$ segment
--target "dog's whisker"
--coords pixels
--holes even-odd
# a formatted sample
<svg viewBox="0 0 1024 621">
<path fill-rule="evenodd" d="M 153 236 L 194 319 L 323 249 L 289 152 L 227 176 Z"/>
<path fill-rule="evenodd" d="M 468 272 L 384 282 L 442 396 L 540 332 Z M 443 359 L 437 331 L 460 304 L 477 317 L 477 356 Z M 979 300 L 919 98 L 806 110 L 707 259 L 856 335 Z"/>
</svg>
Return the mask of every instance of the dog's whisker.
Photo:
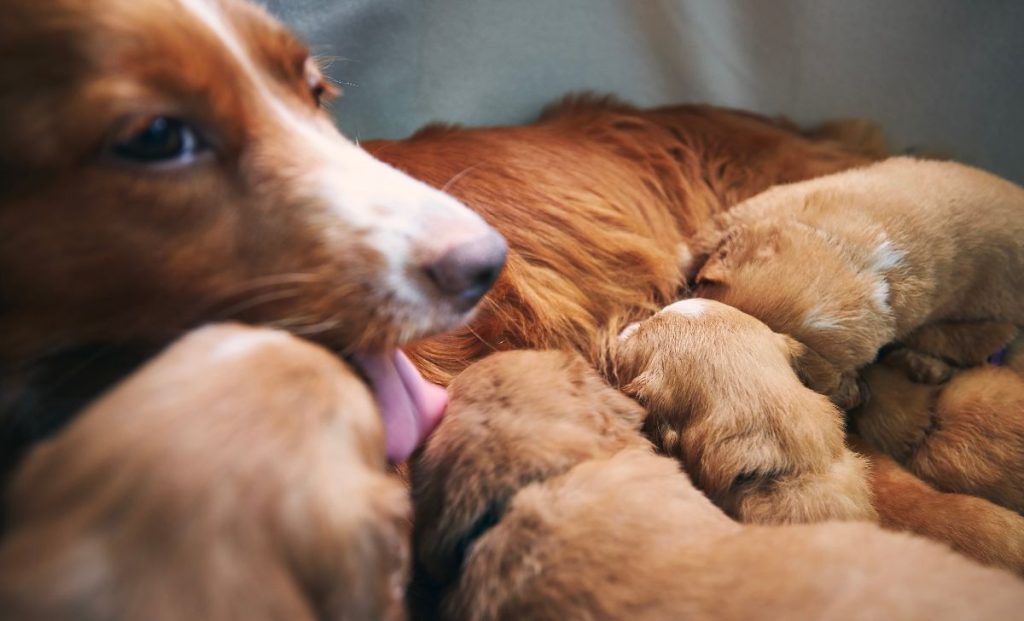
<svg viewBox="0 0 1024 621">
<path fill-rule="evenodd" d="M 255 289 L 282 284 L 305 284 L 317 282 L 320 278 L 317 274 L 305 272 L 293 272 L 267 275 L 254 278 L 234 286 L 226 292 L 227 297 L 248 292 Z"/>
<path fill-rule="evenodd" d="M 468 166 L 452 176 L 440 189 L 442 192 L 446 192 L 460 180 L 471 172 L 480 167 L 482 165 L 478 163 Z"/>
<path fill-rule="evenodd" d="M 301 294 L 301 289 L 293 287 L 293 288 L 267 292 L 242 301 L 219 312 L 218 315 L 230 318 L 257 307 L 263 305 L 287 299 L 296 297 Z"/>
</svg>

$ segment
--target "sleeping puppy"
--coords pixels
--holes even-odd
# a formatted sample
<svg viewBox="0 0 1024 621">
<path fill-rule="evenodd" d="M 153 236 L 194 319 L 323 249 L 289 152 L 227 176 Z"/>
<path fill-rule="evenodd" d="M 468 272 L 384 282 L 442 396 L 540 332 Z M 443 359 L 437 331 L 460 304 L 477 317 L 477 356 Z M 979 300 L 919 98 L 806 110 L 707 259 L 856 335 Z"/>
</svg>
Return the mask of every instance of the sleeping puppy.
<svg viewBox="0 0 1024 621">
<path fill-rule="evenodd" d="M 931 542 L 882 531 L 873 525 L 844 523 L 763 527 L 737 525 L 696 490 L 674 460 L 654 455 L 640 433 L 643 409 L 603 383 L 576 354 L 522 351 L 497 354 L 469 368 L 452 383 L 452 409 L 412 465 L 415 507 L 415 544 L 420 567 L 443 590 L 438 613 L 445 619 L 711 619 L 792 618 L 866 619 L 870 618 L 995 619 L 1013 617 L 1024 603 L 1024 586 L 1008 574 L 974 564 Z"/>
<path fill-rule="evenodd" d="M 941 491 L 908 471 L 889 456 L 875 449 L 856 436 L 847 436 L 852 448 L 869 459 L 869 478 L 880 525 L 884 528 L 916 534 L 941 542 L 964 555 L 984 564 L 1005 568 L 1024 576 L 1024 515 L 973 495 Z"/>
<path fill-rule="evenodd" d="M 845 447 L 842 415 L 827 398 L 803 386 L 793 367 L 805 347 L 743 312 L 711 300 L 689 299 L 670 305 L 651 318 L 624 330 L 615 353 L 617 379 L 623 391 L 643 404 L 650 413 L 645 426 L 648 435 L 666 454 L 679 459 L 698 487 L 731 516 L 743 522 L 775 523 L 824 521 L 830 519 L 875 520 L 862 458 Z"/>
<path fill-rule="evenodd" d="M 873 398 L 855 413 L 853 418 L 858 432 L 868 444 L 892 456 L 916 475 L 943 490 L 977 495 L 1024 514 L 1024 366 L 1019 346 L 1011 348 L 1004 367 L 987 366 L 961 371 L 940 387 L 912 382 L 901 370 L 878 364 L 868 367 L 863 374 Z"/>
<path fill-rule="evenodd" d="M 697 296 L 717 299 L 758 317 L 776 331 L 793 336 L 807 347 L 798 364 L 806 383 L 847 409 L 861 400 L 855 372 L 873 360 L 882 345 L 905 338 L 924 325 L 945 321 L 990 321 L 1024 325 L 1024 189 L 982 171 L 955 163 L 893 158 L 877 164 L 805 182 L 777 187 L 742 203 L 701 232 L 691 248 L 693 258 L 684 268 L 695 280 Z"/>
<path fill-rule="evenodd" d="M 277 331 L 223 326 L 199 330 L 176 344 L 83 413 L 61 435 L 40 445 L 25 461 L 11 482 L 7 531 L 0 546 L 0 617 L 21 619 L 403 619 L 408 559 L 409 501 L 403 485 L 386 473 L 384 431 L 371 394 L 355 373 L 324 350 Z"/>
</svg>

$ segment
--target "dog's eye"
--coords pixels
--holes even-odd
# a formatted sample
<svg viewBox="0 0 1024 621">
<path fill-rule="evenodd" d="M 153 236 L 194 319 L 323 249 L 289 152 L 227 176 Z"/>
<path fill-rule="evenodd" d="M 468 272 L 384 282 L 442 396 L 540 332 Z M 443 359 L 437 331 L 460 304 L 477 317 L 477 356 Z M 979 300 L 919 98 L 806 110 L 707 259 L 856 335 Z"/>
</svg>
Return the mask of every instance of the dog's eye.
<svg viewBox="0 0 1024 621">
<path fill-rule="evenodd" d="M 317 107 L 321 107 L 339 94 L 339 89 L 328 82 L 322 73 L 317 63 L 312 57 L 308 57 L 304 63 L 304 70 L 305 81 L 314 102 Z"/>
<path fill-rule="evenodd" d="M 111 152 L 120 159 L 143 165 L 175 166 L 184 166 L 193 162 L 197 156 L 209 148 L 196 130 L 182 120 L 171 117 L 157 116 L 148 119 L 127 132 L 125 137 L 117 140 L 111 145 Z"/>
</svg>

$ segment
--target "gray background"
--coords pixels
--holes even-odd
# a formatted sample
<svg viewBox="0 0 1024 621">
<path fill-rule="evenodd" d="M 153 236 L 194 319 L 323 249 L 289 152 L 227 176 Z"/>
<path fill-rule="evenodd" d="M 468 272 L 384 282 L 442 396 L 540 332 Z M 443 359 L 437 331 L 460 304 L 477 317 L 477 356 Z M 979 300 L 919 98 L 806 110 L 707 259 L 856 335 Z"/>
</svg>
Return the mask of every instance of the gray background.
<svg viewBox="0 0 1024 621">
<path fill-rule="evenodd" d="M 1024 0 L 510 0 L 270 0 L 267 7 L 298 31 L 318 54 L 335 58 L 328 74 L 342 82 L 346 94 L 333 108 L 344 132 L 352 138 L 403 137 L 428 121 L 440 120 L 475 125 L 530 121 L 543 104 L 573 89 L 611 92 L 643 105 L 699 101 L 786 115 L 804 124 L 840 116 L 861 116 L 881 122 L 893 146 L 934 149 L 1024 183 Z"/>
</svg>

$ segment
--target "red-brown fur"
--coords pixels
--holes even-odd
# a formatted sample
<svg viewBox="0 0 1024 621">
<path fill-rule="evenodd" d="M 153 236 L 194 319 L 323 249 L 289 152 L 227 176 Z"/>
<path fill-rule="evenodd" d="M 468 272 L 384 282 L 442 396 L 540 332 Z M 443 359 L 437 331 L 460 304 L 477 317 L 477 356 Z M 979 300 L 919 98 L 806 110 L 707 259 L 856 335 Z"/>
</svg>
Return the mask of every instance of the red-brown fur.
<svg viewBox="0 0 1024 621">
<path fill-rule="evenodd" d="M 474 359 L 492 351 L 530 347 L 575 349 L 600 363 L 609 341 L 622 326 L 676 300 L 680 284 L 678 266 L 680 245 L 714 214 L 775 184 L 823 175 L 868 162 L 878 148 L 844 134 L 845 124 L 834 124 L 811 138 L 787 124 L 746 113 L 707 106 L 675 106 L 645 110 L 607 99 L 576 96 L 552 107 L 529 126 L 470 129 L 441 126 L 429 127 L 407 140 L 365 143 L 366 148 L 376 156 L 452 194 L 477 211 L 509 240 L 510 252 L 505 272 L 469 326 L 419 344 L 413 351 L 426 375 L 445 383 Z M 852 143 L 848 146 L 829 139 L 832 135 Z"/>
<path fill-rule="evenodd" d="M 963 554 L 982 563 L 1006 568 L 1024 576 L 1024 518 L 1021 514 L 973 495 L 940 491 L 902 467 L 889 456 L 878 451 L 854 435 L 850 439 L 851 447 L 867 457 L 869 462 L 869 479 L 880 525 L 889 529 L 914 533 L 943 543 Z M 983 444 L 975 448 L 980 453 L 987 449 Z"/>
<path fill-rule="evenodd" d="M 982 366 L 957 372 L 945 384 L 933 385 L 912 382 L 901 369 L 877 364 L 865 370 L 864 376 L 873 398 L 855 413 L 854 422 L 859 433 L 868 444 L 892 457 L 917 476 L 944 491 L 976 495 L 1018 512 L 1024 512 L 1024 357 L 1017 349 L 1024 345 L 1024 339 L 1019 339 L 1008 355 L 1006 367 Z"/>
</svg>

